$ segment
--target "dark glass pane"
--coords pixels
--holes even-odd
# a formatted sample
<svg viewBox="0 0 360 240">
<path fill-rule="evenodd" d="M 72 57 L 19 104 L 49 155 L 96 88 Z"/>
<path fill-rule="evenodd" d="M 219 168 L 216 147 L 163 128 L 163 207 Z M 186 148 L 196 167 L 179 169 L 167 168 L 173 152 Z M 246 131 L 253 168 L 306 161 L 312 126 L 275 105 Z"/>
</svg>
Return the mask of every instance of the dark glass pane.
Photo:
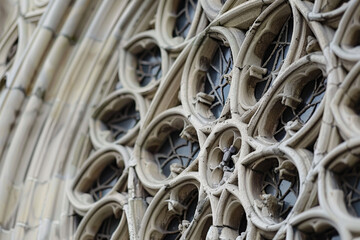
<svg viewBox="0 0 360 240">
<path fill-rule="evenodd" d="M 347 208 L 350 213 L 351 214 L 355 216 L 360 217 L 360 164 L 357 164 L 356 166 L 348 169 L 337 177 L 339 183 L 340 183 L 341 187 L 344 192 L 344 198 L 346 205 Z"/>
<path fill-rule="evenodd" d="M 180 238 L 180 234 L 178 233 L 169 234 L 171 233 L 165 235 L 164 240 L 176 240 Z"/>
<path fill-rule="evenodd" d="M 177 232 L 178 230 L 178 226 L 181 222 L 181 219 L 177 216 L 175 216 L 170 222 L 168 225 L 167 230 L 173 232 L 173 231 Z"/>
<path fill-rule="evenodd" d="M 174 240 L 179 239 L 181 235 L 180 236 L 179 224 L 181 224 L 182 218 L 181 220 L 181 216 L 175 215 L 170 221 L 167 227 L 166 233 L 164 237 L 164 240 Z"/>
<path fill-rule="evenodd" d="M 120 218 L 118 219 L 116 219 L 113 215 L 103 221 L 95 237 L 96 240 L 110 240 L 113 233 L 116 229 L 118 226 L 120 222 Z"/>
<path fill-rule="evenodd" d="M 16 39 L 10 48 L 6 57 L 6 61 L 5 63 L 6 65 L 10 63 L 12 61 L 16 54 L 18 45 L 18 39 Z"/>
<path fill-rule="evenodd" d="M 179 230 L 179 225 L 182 224 L 183 220 L 187 220 L 190 223 L 193 219 L 195 214 L 198 201 L 198 191 L 199 190 L 195 189 L 189 193 L 186 199 L 180 203 L 184 206 L 184 212 L 180 215 L 174 215 L 172 219 L 169 222 L 167 226 L 166 231 L 164 238 L 164 240 L 169 240 L 180 239 L 181 235 L 180 228 Z"/>
<path fill-rule="evenodd" d="M 313 233 L 309 234 L 301 233 L 302 239 L 307 240 L 339 240 L 341 239 L 338 233 L 334 228 L 330 228 L 330 229 L 322 233 Z"/>
<path fill-rule="evenodd" d="M 245 232 L 247 227 L 247 221 L 246 214 L 245 211 L 242 215 L 240 222 L 239 229 L 238 233 L 239 233 L 240 236 L 241 234 L 241 233 Z"/>
<path fill-rule="evenodd" d="M 161 64 L 161 56 L 160 49 L 156 46 L 152 47 L 154 48 L 148 49 L 144 49 L 144 51 L 137 55 L 137 61 L 138 59 L 136 70 L 137 77 L 139 82 L 140 86 L 145 86 L 151 82 L 152 80 L 156 80 L 160 79 L 162 75 Z"/>
<path fill-rule="evenodd" d="M 171 174 L 170 166 L 176 163 L 185 168 L 189 166 L 192 161 L 196 158 L 199 152 L 200 148 L 198 143 L 194 142 L 188 141 L 180 137 L 181 131 L 175 131 L 170 133 L 166 140 L 155 155 L 155 159 L 156 159 L 161 169 L 163 174 L 167 177 Z"/>
<path fill-rule="evenodd" d="M 257 83 L 255 87 L 255 97 L 258 101 L 268 90 L 272 84 L 278 73 L 285 59 L 289 49 L 290 44 L 293 31 L 293 19 L 291 15 L 281 29 L 279 33 L 275 38 L 273 42 L 269 45 L 265 52 L 263 57 L 261 66 L 267 69 L 267 73 L 263 76 L 263 80 Z"/>
<path fill-rule="evenodd" d="M 122 137 L 139 122 L 140 118 L 140 113 L 136 110 L 135 103 L 136 102 L 132 101 L 118 111 L 114 112 L 105 120 L 103 120 L 104 125 L 106 126 L 108 130 L 110 130 L 114 140 L 118 140 Z"/>
<path fill-rule="evenodd" d="M 113 162 L 104 168 L 100 175 L 93 184 L 89 191 L 89 192 L 95 201 L 97 201 L 107 194 L 110 191 L 122 174 L 123 169 L 117 166 L 115 161 L 113 161 Z"/>
<path fill-rule="evenodd" d="M 82 219 L 84 218 L 76 213 L 75 213 L 72 215 L 73 219 L 72 217 L 73 223 L 73 229 L 77 229 L 80 224 Z"/>
<path fill-rule="evenodd" d="M 189 198 L 187 199 L 186 208 L 187 209 L 184 214 L 184 219 L 188 220 L 190 223 L 194 217 L 197 205 L 198 199 L 198 194 L 197 190 L 194 190 L 190 195 L 189 193 Z"/>
<path fill-rule="evenodd" d="M 281 123 L 282 124 L 278 123 L 277 129 L 276 127 L 276 131 L 274 135 L 274 136 L 277 141 L 280 141 L 285 137 L 286 133 L 285 127 L 284 127 L 282 119 L 281 121 L 280 119 Z"/>
<path fill-rule="evenodd" d="M 176 13 L 176 17 L 175 24 L 173 32 L 173 37 L 177 37 L 179 36 L 185 38 L 188 34 L 190 30 L 191 26 L 195 13 L 197 2 L 197 0 L 180 0 L 179 3 Z"/>
<path fill-rule="evenodd" d="M 293 207 L 297 199 L 299 191 L 299 180 L 297 176 L 290 180 L 284 179 L 280 179 L 279 171 L 274 169 L 279 165 L 274 161 L 272 168 L 265 172 L 262 187 L 262 194 L 270 194 L 277 198 L 278 202 L 282 205 L 278 218 L 285 219 Z"/>
<path fill-rule="evenodd" d="M 233 62 L 231 50 L 229 47 L 224 46 L 222 42 L 218 42 L 217 49 L 213 57 L 208 70 L 207 75 L 205 82 L 205 87 L 204 92 L 209 95 L 214 97 L 214 100 L 209 108 L 216 118 L 219 118 L 228 96 L 230 90 L 230 86 L 227 75 L 230 73 L 233 67 Z"/>
<path fill-rule="evenodd" d="M 276 140 L 281 141 L 285 136 L 286 132 L 285 128 L 286 124 L 290 121 L 294 122 L 296 121 L 303 125 L 311 118 L 317 109 L 320 104 L 322 99 L 324 96 L 326 88 L 327 80 L 321 73 L 315 79 L 307 83 L 302 90 L 300 97 L 301 101 L 294 110 L 292 107 L 286 107 L 279 119 L 277 127 L 274 136 Z"/>
</svg>

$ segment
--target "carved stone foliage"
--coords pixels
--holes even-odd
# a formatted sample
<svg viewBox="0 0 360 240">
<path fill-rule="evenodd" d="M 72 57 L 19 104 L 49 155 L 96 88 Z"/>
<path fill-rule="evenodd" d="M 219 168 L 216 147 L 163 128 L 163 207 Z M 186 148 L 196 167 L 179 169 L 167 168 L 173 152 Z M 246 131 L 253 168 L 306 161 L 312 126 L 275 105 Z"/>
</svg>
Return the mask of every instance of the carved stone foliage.
<svg viewBox="0 0 360 240">
<path fill-rule="evenodd" d="M 78 172 L 68 192 L 68 198 L 76 213 L 83 216 L 75 236 L 79 238 L 114 239 L 352 239 L 360 237 L 360 139 L 360 63 L 360 4 L 358 0 L 340 1 L 317 0 L 313 1 L 284 0 L 266 1 L 261 0 L 243 1 L 198 0 L 171 1 L 159 0 L 146 7 L 129 5 L 129 9 L 137 7 L 142 11 L 133 20 L 123 24 L 124 34 L 119 41 L 119 63 L 111 83 L 111 89 L 96 107 L 88 123 L 91 143 L 95 150 Z"/>
</svg>

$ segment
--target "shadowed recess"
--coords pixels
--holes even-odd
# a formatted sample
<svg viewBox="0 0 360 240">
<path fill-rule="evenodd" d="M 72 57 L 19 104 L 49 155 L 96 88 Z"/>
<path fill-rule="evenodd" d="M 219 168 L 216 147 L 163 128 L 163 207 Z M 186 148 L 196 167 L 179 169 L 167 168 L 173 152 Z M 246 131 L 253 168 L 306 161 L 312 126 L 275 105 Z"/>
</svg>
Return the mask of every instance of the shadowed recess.
<svg viewBox="0 0 360 240">
<path fill-rule="evenodd" d="M 350 214 L 354 216 L 359 217 L 360 215 L 360 164 L 358 164 L 354 167 L 346 169 L 343 173 L 337 175 L 337 180 L 341 187 L 344 193 L 344 200 L 347 208 Z"/>
<path fill-rule="evenodd" d="M 301 239 L 306 240 L 339 240 L 341 239 L 338 233 L 334 228 L 331 228 L 326 231 L 321 233 L 306 233 L 300 232 Z"/>
<path fill-rule="evenodd" d="M 155 155 L 155 158 L 163 173 L 166 177 L 170 176 L 171 172 L 171 165 L 180 167 L 181 168 L 185 168 L 189 166 L 192 161 L 196 158 L 200 150 L 198 142 L 194 142 L 188 141 L 180 137 L 181 131 L 175 131 L 170 133 L 163 144 Z"/>
<path fill-rule="evenodd" d="M 277 141 L 281 141 L 286 135 L 286 131 L 285 127 L 288 123 L 304 125 L 306 123 L 307 123 L 314 114 L 318 108 L 325 94 L 327 80 L 321 73 L 313 80 L 307 83 L 302 90 L 300 97 L 301 101 L 296 108 L 286 107 L 279 119 L 274 136 Z"/>
<path fill-rule="evenodd" d="M 122 137 L 139 122 L 140 118 L 140 114 L 136 109 L 136 105 L 134 101 L 131 101 L 131 102 L 122 107 L 120 110 L 116 111 L 113 112 L 107 119 L 102 121 L 105 125 L 108 130 L 110 130 L 113 139 L 116 140 L 120 139 Z"/>
<path fill-rule="evenodd" d="M 280 206 L 281 206 L 279 210 L 278 216 L 273 216 L 280 218 L 280 220 L 285 219 L 293 207 L 297 199 L 299 192 L 299 181 L 298 176 L 295 176 L 290 179 L 285 179 L 280 177 L 278 165 L 277 161 L 273 160 L 272 168 L 265 172 L 262 184 L 262 191 L 261 189 L 262 194 L 270 194 L 276 198 Z"/>
<path fill-rule="evenodd" d="M 115 160 L 113 162 L 104 168 L 100 175 L 93 184 L 89 191 L 95 202 L 99 200 L 103 197 L 109 192 L 110 192 L 113 187 L 121 176 L 123 171 L 123 169 L 118 167 Z"/>
<path fill-rule="evenodd" d="M 179 226 L 184 220 L 189 222 L 189 223 L 193 220 L 195 213 L 197 205 L 198 199 L 198 193 L 197 189 L 194 189 L 193 191 L 189 193 L 188 197 L 181 203 L 184 207 L 183 213 L 180 215 L 174 215 L 167 226 L 165 235 L 163 239 L 166 240 L 176 240 L 180 239 L 181 235 L 181 230 L 180 232 Z"/>
<path fill-rule="evenodd" d="M 97 240 L 110 240 L 113 233 L 115 231 L 119 224 L 121 218 L 116 219 L 112 214 L 111 216 L 105 219 L 102 223 L 94 239 Z"/>
<path fill-rule="evenodd" d="M 137 62 L 136 71 L 137 79 L 141 87 L 148 85 L 151 81 L 160 79 L 162 75 L 161 64 L 161 55 L 159 47 L 155 46 L 149 49 L 145 49 L 135 57 L 137 57 Z"/>
<path fill-rule="evenodd" d="M 6 60 L 5 64 L 8 65 L 14 58 L 16 54 L 18 46 L 18 38 L 17 38 L 12 45 L 9 50 L 6 57 Z"/>
</svg>

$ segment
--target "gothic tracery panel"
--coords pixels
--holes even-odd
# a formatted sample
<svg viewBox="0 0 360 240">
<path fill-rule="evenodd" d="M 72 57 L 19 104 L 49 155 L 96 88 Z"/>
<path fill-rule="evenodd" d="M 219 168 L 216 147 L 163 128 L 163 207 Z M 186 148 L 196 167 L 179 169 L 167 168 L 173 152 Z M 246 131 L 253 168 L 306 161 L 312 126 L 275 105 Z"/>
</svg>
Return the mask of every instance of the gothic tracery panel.
<svg viewBox="0 0 360 240">
<path fill-rule="evenodd" d="M 281 0 L 270 1 L 200 0 L 168 1 L 154 0 L 151 8 L 143 3 L 148 12 L 136 5 L 142 12 L 127 25 L 123 23 L 125 37 L 119 39 L 119 58 L 111 93 L 96 106 L 89 122 L 89 137 L 95 151 L 82 166 L 67 194 L 74 211 L 82 218 L 75 236 L 79 238 L 112 239 L 185 239 L 349 239 L 359 237 L 360 195 L 359 139 L 360 125 L 359 2 L 355 0 L 343 1 L 317 0 L 313 1 Z M 129 5 L 129 12 L 134 11 L 135 6 Z"/>
</svg>

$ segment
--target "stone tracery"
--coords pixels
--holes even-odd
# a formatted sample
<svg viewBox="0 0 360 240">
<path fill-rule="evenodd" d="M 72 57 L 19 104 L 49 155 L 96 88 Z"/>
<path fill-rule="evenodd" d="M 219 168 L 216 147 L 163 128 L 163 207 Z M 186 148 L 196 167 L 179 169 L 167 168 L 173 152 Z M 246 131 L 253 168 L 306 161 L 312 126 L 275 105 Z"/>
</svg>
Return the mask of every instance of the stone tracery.
<svg viewBox="0 0 360 240">
<path fill-rule="evenodd" d="M 107 6 L 115 15 L 102 14 L 112 27 L 107 34 L 94 27 L 87 33 L 78 32 L 70 39 L 81 42 L 87 36 L 96 42 L 89 49 L 101 49 L 96 57 L 105 65 L 95 67 L 86 75 L 85 70 L 64 74 L 64 79 L 73 79 L 82 74 L 89 78 L 81 84 L 75 80 L 67 85 L 77 89 L 93 89 L 78 99 L 71 95 L 48 115 L 63 119 L 76 113 L 64 126 L 69 132 L 81 129 L 79 135 L 57 134 L 64 124 L 54 126 L 50 119 L 44 130 L 53 129 L 54 146 L 71 140 L 68 153 L 55 152 L 65 159 L 53 165 L 66 176 L 66 209 L 74 227 L 68 228 L 67 237 L 78 239 L 262 239 L 351 239 L 359 237 L 360 193 L 359 186 L 360 80 L 359 48 L 360 4 L 358 0 L 340 1 L 318 0 L 262 0 L 238 1 L 234 0 L 134 1 L 119 0 L 114 8 Z M 17 35 L 10 32 L 2 45 L 0 54 L 1 100 L 8 99 L 7 90 L 34 91 L 23 100 L 36 103 L 30 96 L 48 100 L 49 93 L 41 90 L 49 84 L 44 83 L 53 68 L 45 69 L 51 58 L 39 68 L 39 84 L 14 83 L 12 79 L 26 79 L 18 59 L 25 56 L 23 34 Z M 7 166 L 17 153 L 15 145 L 0 153 L 10 157 L 1 166 Z M 25 150 L 40 159 L 46 159 L 46 146 L 35 151 Z M 33 7 L 56 9 L 50 3 L 35 1 Z M 54 97 L 46 107 L 26 111 L 41 114 L 58 99 Z M 25 130 L 30 119 L 12 122 L 12 128 L 18 124 Z M 32 136 L 44 144 L 49 138 L 48 134 Z M 7 219 L 0 229 L 11 228 L 12 220 Z M 8 139 L 20 139 L 20 135 L 9 131 Z M 75 167 L 68 159 L 70 155 L 75 159 L 80 159 Z M 18 107 L 8 116 L 16 116 L 23 109 Z M 91 106 L 84 113 L 79 110 L 82 105 Z M 28 168 L 31 173 L 41 170 L 33 166 Z M 67 101 L 80 104 L 70 108 Z M 63 93 L 68 87 L 59 83 Z M 86 13 L 84 19 L 91 18 L 92 14 Z M 96 26 L 86 22 L 80 26 Z M 63 32 L 70 31 L 65 23 Z M 14 205 L 8 212 L 16 212 Z M 105 43 L 100 48 L 96 41 Z M 63 60 L 73 55 L 67 54 Z"/>
<path fill-rule="evenodd" d="M 173 68 L 182 72 L 181 82 L 177 80 L 180 101 L 170 100 L 176 104 L 162 109 L 163 98 L 150 106 L 163 113 L 141 126 L 134 148 L 134 162 L 138 178 L 147 193 L 137 196 L 144 198 L 149 206 L 145 211 L 144 226 L 139 228 L 140 236 L 151 236 L 157 239 L 177 239 L 198 234 L 203 239 L 216 239 L 220 237 L 228 239 L 293 239 L 312 239 L 321 236 L 334 240 L 339 232 L 329 225 L 323 229 L 308 230 L 303 223 L 296 223 L 296 213 L 312 211 L 310 207 L 316 205 L 317 200 L 308 196 L 303 188 L 305 176 L 310 175 L 314 154 L 298 139 L 317 125 L 323 113 L 327 88 L 331 81 L 324 67 L 326 61 L 321 51 L 323 39 L 319 39 L 316 30 L 308 25 L 302 14 L 299 3 L 277 1 L 249 9 L 257 16 L 244 19 L 222 15 L 229 11 L 242 12 L 247 3 L 237 4 L 232 1 L 220 1 L 218 16 L 214 17 L 214 9 L 206 9 L 208 2 L 185 1 L 180 3 L 176 2 L 172 9 L 176 12 L 174 25 L 163 25 L 173 27 L 172 37 L 182 37 L 185 42 L 168 40 L 166 49 L 179 48 L 181 53 L 168 53 L 174 58 L 184 59 L 166 63 L 168 70 L 162 72 L 161 67 L 167 59 L 162 57 L 152 62 L 141 53 L 139 63 L 149 65 L 136 69 L 140 84 L 144 86 L 154 79 L 161 79 L 156 91 L 164 91 L 162 86 L 172 81 L 172 74 L 165 74 Z M 213 212 L 215 204 L 210 210 L 212 227 L 206 223 L 206 230 L 197 230 L 203 210 L 199 206 L 203 200 L 212 205 L 217 203 L 224 212 Z M 194 34 L 195 23 L 190 22 L 196 17 L 201 6 L 210 22 L 205 32 Z M 189 186 L 180 184 L 186 177 L 199 179 L 195 189 L 195 199 L 181 198 L 182 191 L 189 191 Z M 299 230 L 293 233 L 284 231 L 286 225 Z M 309 141 L 313 142 L 319 132 L 318 126 Z M 146 93 L 139 91 L 145 101 L 149 101 Z M 229 209 L 220 205 L 228 203 L 234 204 Z M 229 211 L 240 211 L 239 216 L 231 215 Z M 280 142 L 279 148 L 290 148 L 284 152 L 276 148 Z M 346 200 L 358 202 L 355 198 L 346 197 Z M 161 224 L 152 230 L 151 224 Z M 164 223 L 155 220 L 162 216 Z M 221 219 L 218 214 L 231 217 Z M 295 25 L 302 20 L 303 26 Z M 239 191 L 245 195 L 238 198 Z M 144 69 L 152 74 L 150 78 Z M 250 207 L 254 209 L 252 213 L 248 212 Z M 244 28 L 241 21 L 248 24 Z M 161 49 L 160 40 L 156 40 Z M 156 213 L 153 217 L 149 211 Z M 235 191 L 229 195 L 228 191 Z"/>
</svg>

